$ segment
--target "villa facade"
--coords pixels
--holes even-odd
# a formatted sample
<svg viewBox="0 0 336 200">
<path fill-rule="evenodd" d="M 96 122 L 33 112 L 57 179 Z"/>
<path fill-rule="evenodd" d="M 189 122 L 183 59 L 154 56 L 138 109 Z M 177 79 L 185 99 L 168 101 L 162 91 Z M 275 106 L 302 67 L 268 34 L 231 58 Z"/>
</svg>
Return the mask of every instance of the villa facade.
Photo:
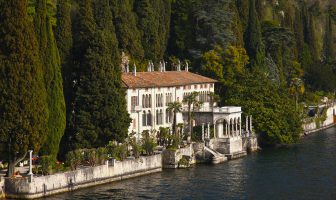
<svg viewBox="0 0 336 200">
<path fill-rule="evenodd" d="M 147 72 L 126 72 L 122 74 L 122 79 L 124 86 L 127 90 L 126 98 L 127 100 L 127 109 L 132 120 L 128 131 L 129 133 L 134 132 L 139 138 L 143 131 L 147 130 L 152 131 L 158 131 L 162 127 L 166 127 L 171 128 L 173 121 L 173 113 L 168 111 L 168 107 L 169 103 L 177 101 L 182 103 L 185 96 L 195 92 L 199 92 L 199 100 L 203 102 L 202 109 L 211 107 L 209 94 L 214 92 L 214 84 L 218 81 L 185 70 L 171 71 L 159 70 L 161 71 L 149 71 Z M 184 123 L 183 114 L 181 113 L 177 113 L 176 124 Z M 182 109 L 186 110 L 186 105 L 184 105 Z"/>
</svg>

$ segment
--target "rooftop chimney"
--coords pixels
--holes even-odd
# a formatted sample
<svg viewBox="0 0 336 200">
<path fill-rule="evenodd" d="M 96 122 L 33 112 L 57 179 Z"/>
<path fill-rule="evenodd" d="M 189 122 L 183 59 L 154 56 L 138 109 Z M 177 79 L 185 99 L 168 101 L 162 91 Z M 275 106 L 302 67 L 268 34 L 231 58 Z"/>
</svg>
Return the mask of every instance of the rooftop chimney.
<svg viewBox="0 0 336 200">
<path fill-rule="evenodd" d="M 134 63 L 133 74 L 135 77 L 137 72 L 136 68 L 136 64 Z"/>
<path fill-rule="evenodd" d="M 166 70 L 166 63 L 163 59 L 163 72 L 167 71 Z"/>
<path fill-rule="evenodd" d="M 163 72 L 163 65 L 161 61 L 159 63 L 159 72 Z"/>
<path fill-rule="evenodd" d="M 148 62 L 147 71 L 150 72 L 151 72 L 151 62 L 150 61 Z"/>
<path fill-rule="evenodd" d="M 188 73 L 189 69 L 188 62 L 186 61 L 185 71 L 187 71 Z"/>
<path fill-rule="evenodd" d="M 126 73 L 129 73 L 129 60 L 127 60 L 126 65 Z"/>
<path fill-rule="evenodd" d="M 151 60 L 151 71 L 154 72 L 155 71 L 154 64 Z"/>
<path fill-rule="evenodd" d="M 177 71 L 181 71 L 181 63 L 179 59 L 178 62 Z"/>
</svg>

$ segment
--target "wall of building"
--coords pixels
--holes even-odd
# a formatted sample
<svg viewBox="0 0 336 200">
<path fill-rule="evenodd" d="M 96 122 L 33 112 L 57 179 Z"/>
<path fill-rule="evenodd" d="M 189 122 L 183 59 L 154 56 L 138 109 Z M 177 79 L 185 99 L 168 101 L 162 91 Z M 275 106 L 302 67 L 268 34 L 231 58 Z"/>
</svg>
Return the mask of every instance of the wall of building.
<svg viewBox="0 0 336 200">
<path fill-rule="evenodd" d="M 132 121 L 129 128 L 129 133 L 134 132 L 141 134 L 144 130 L 158 130 L 162 127 L 171 127 L 172 124 L 166 122 L 166 109 L 168 108 L 166 98 L 166 94 L 172 94 L 172 102 L 177 101 L 182 102 L 183 100 L 184 94 L 188 94 L 194 92 L 214 92 L 213 84 L 198 84 L 183 86 L 166 87 L 156 88 L 133 88 L 127 89 L 127 93 L 126 97 L 127 101 L 127 109 L 130 114 Z M 152 115 L 151 126 L 142 126 L 143 124 L 142 115 L 144 111 L 148 114 L 149 110 Z M 131 102 L 134 96 L 138 96 L 139 112 L 132 111 Z M 143 103 L 143 98 L 142 100 L 143 95 L 151 95 L 151 107 L 146 109 Z M 161 111 L 162 109 L 163 114 L 162 118 L 163 123 L 158 125 L 156 123 L 156 112 L 157 110 Z M 158 94 L 162 94 L 163 98 L 162 106 L 157 107 L 156 96 Z M 182 113 L 177 113 L 177 124 L 184 122 L 183 118 Z M 203 107 L 210 107 L 209 102 L 205 102 Z M 205 87 L 201 87 L 201 85 L 208 85 Z"/>
<path fill-rule="evenodd" d="M 120 162 L 113 161 L 112 163 L 108 163 L 104 165 L 94 167 L 90 167 L 73 171 L 46 176 L 34 177 L 30 183 L 28 179 L 6 179 L 5 186 L 6 197 L 11 198 L 29 198 L 27 199 L 49 196 L 57 193 L 66 192 L 78 189 L 111 182 L 152 173 L 162 171 L 162 158 L 160 154 L 146 157 L 141 157 L 138 159 L 127 160 Z"/>
</svg>

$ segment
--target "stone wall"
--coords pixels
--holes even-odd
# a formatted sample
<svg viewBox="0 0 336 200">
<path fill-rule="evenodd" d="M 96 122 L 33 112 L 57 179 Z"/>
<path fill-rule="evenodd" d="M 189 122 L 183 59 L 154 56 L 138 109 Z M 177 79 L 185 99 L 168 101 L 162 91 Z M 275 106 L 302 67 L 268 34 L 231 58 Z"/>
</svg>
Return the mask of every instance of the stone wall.
<svg viewBox="0 0 336 200">
<path fill-rule="evenodd" d="M 223 154 L 232 154 L 243 151 L 243 145 L 242 138 L 240 137 L 233 137 L 231 138 L 215 138 L 210 140 L 210 142 L 209 147 Z"/>
<path fill-rule="evenodd" d="M 318 131 L 331 126 L 334 125 L 334 114 L 336 109 L 336 105 L 329 108 L 328 109 L 326 115 L 327 113 L 327 118 L 319 128 L 316 125 L 315 121 L 314 121 L 310 123 L 303 124 L 303 129 L 306 134 Z"/>
<path fill-rule="evenodd" d="M 5 198 L 4 189 L 5 185 L 4 187 L 5 182 L 3 177 L 1 175 L 0 177 L 0 199 L 3 198 Z"/>
<path fill-rule="evenodd" d="M 249 137 L 243 137 L 242 140 L 243 146 L 243 150 L 249 152 L 253 152 L 258 150 L 258 146 L 257 137 L 255 136 L 251 136 Z"/>
<path fill-rule="evenodd" d="M 167 149 L 162 152 L 163 169 L 164 168 L 178 168 L 178 164 L 182 157 L 185 156 L 190 157 L 190 164 L 195 164 L 195 156 L 194 151 L 191 144 L 189 146 L 175 150 L 167 150 Z"/>
<path fill-rule="evenodd" d="M 156 172 L 162 171 L 162 158 L 160 154 L 152 156 L 144 157 L 137 159 L 126 160 L 121 162 L 115 161 L 99 166 L 80 169 L 73 171 L 46 176 L 34 177 L 31 182 L 27 179 L 6 179 L 5 186 L 6 197 L 11 198 L 24 198 L 28 199 L 49 196 L 57 193 L 66 192 L 78 189 L 111 182 L 124 179 Z"/>
</svg>

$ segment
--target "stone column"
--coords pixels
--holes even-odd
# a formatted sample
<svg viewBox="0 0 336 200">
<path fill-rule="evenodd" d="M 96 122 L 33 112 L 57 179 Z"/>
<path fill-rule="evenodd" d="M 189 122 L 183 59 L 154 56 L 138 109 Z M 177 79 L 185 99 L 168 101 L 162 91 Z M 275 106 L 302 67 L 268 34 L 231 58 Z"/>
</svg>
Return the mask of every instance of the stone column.
<svg viewBox="0 0 336 200">
<path fill-rule="evenodd" d="M 228 132 L 228 124 L 225 120 L 223 123 L 224 124 L 225 122 L 225 135 L 227 138 Z"/>
<path fill-rule="evenodd" d="M 238 136 L 238 123 L 236 119 L 235 122 L 235 136 Z"/>
<path fill-rule="evenodd" d="M 212 138 L 211 137 L 210 124 L 209 122 L 207 125 L 207 129 L 208 139 Z"/>
<path fill-rule="evenodd" d="M 204 123 L 202 123 L 202 141 L 204 141 Z"/>
<path fill-rule="evenodd" d="M 214 136 L 214 138 L 218 137 L 216 135 L 216 126 L 217 125 L 213 124 Z"/>
<path fill-rule="evenodd" d="M 231 133 L 230 131 L 231 127 L 230 121 L 229 119 L 228 126 L 228 136 L 230 139 Z"/>
<path fill-rule="evenodd" d="M 29 150 L 29 171 L 28 175 L 33 175 L 32 170 L 32 156 L 33 150 Z"/>
<path fill-rule="evenodd" d="M 249 123 L 250 127 L 250 132 L 252 135 L 252 114 L 250 117 L 250 125 Z"/>
<path fill-rule="evenodd" d="M 239 135 L 241 136 L 242 135 L 241 132 L 241 118 L 239 118 Z"/>
<path fill-rule="evenodd" d="M 246 137 L 249 137 L 249 129 L 248 122 L 249 120 L 247 115 L 246 118 L 245 127 Z"/>
</svg>

